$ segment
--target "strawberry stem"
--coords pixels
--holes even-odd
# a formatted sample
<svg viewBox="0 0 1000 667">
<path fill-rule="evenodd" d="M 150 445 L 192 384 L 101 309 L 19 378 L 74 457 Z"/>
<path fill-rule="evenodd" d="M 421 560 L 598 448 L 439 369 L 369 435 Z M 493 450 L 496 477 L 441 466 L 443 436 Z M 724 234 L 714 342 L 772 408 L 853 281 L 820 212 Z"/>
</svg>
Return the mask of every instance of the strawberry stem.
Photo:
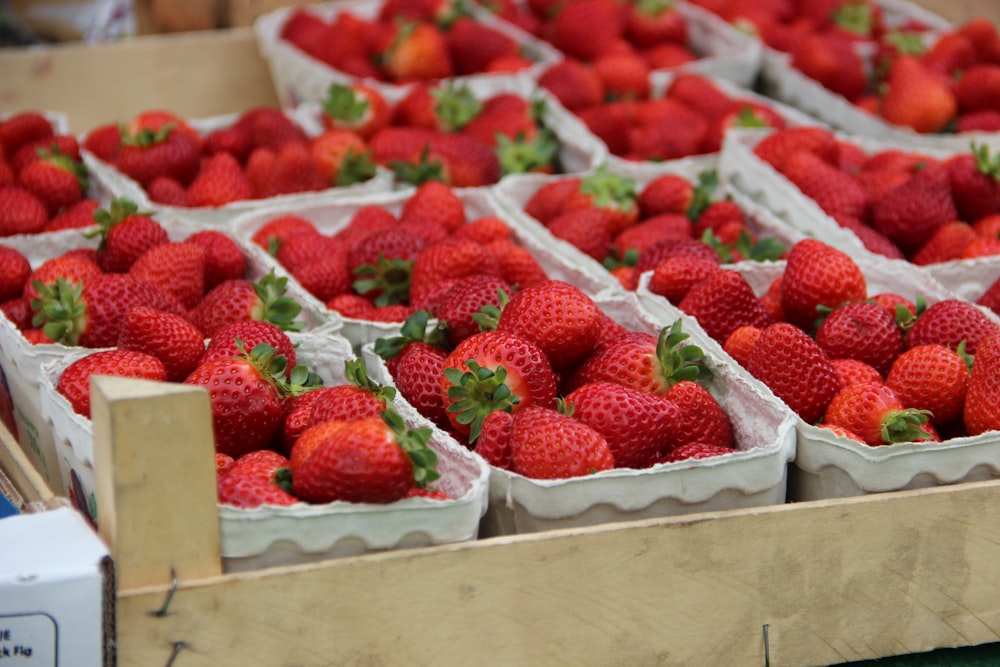
<svg viewBox="0 0 1000 667">
<path fill-rule="evenodd" d="M 445 347 L 448 340 L 448 332 L 447 325 L 441 320 L 429 331 L 427 329 L 431 314 L 428 310 L 418 310 L 406 319 L 401 326 L 399 336 L 381 337 L 374 341 L 374 352 L 382 358 L 388 360 L 398 355 L 410 342 L 421 342 L 436 346 Z"/>
<path fill-rule="evenodd" d="M 455 414 L 457 423 L 470 426 L 469 442 L 473 444 L 480 434 L 483 422 L 490 413 L 496 410 L 512 411 L 514 406 L 520 402 L 519 396 L 514 395 L 506 384 L 506 370 L 502 365 L 493 370 L 481 366 L 471 359 L 466 362 L 470 371 L 464 372 L 456 368 L 445 368 L 445 376 L 450 385 L 447 389 L 447 396 L 455 401 L 447 409 Z"/>
<path fill-rule="evenodd" d="M 700 347 L 690 343 L 685 343 L 690 337 L 688 333 L 682 331 L 682 322 L 678 319 L 672 325 L 661 330 L 656 348 L 656 355 L 662 370 L 663 377 L 667 380 L 668 387 L 685 380 L 694 381 L 700 381 L 709 378 L 711 374 L 704 362 L 704 354 Z"/>
<path fill-rule="evenodd" d="M 397 443 L 407 454 L 413 466 L 413 476 L 415 485 L 424 489 L 428 484 L 438 479 L 440 475 L 437 471 L 438 458 L 436 452 L 428 446 L 432 430 L 428 427 L 413 429 L 407 427 L 402 417 L 392 409 L 386 409 L 380 415 L 393 432 Z"/>
</svg>

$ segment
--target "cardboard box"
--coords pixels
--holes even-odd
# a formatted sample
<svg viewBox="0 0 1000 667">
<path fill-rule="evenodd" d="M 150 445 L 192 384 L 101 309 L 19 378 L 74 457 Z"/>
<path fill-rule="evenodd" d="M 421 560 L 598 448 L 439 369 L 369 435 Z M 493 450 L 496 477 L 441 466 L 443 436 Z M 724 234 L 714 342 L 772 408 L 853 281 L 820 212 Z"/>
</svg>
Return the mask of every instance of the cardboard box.
<svg viewBox="0 0 1000 667">
<path fill-rule="evenodd" d="M 50 665 L 56 667 L 75 665 L 114 665 L 115 661 L 113 636 L 114 572 L 111 558 L 105 546 L 80 514 L 68 507 L 49 511 L 13 516 L 0 520 L 0 543 L 6 545 L 0 553 L 0 662 L 14 666 Z"/>
</svg>

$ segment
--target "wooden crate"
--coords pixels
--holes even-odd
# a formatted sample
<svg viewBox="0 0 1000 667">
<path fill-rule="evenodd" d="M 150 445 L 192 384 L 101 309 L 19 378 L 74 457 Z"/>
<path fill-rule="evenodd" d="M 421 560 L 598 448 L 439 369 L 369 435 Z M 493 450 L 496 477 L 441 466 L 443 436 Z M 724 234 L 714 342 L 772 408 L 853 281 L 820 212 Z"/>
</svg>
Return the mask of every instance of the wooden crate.
<svg viewBox="0 0 1000 667">
<path fill-rule="evenodd" d="M 207 459 L 213 451 L 207 397 L 202 389 L 100 377 L 93 390 L 96 471 L 101 532 L 115 558 L 118 586 L 116 623 L 118 660 L 122 666 L 166 664 L 175 651 L 178 664 L 194 666 L 263 665 L 766 665 L 802 667 L 991 642 L 1000 639 L 1000 539 L 1000 482 L 984 482 L 833 501 L 822 501 L 613 524 L 366 555 L 236 574 L 222 573 L 213 476 L 187 462 Z"/>
</svg>

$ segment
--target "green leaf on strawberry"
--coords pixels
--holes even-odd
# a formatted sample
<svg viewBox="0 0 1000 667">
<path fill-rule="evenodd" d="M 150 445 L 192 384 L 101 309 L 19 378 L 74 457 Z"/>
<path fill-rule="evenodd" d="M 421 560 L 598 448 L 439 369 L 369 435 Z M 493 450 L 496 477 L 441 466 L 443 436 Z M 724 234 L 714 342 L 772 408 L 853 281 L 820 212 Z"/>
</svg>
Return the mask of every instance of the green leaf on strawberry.
<svg viewBox="0 0 1000 667">
<path fill-rule="evenodd" d="M 497 142 L 496 152 L 500 162 L 502 174 L 506 175 L 510 174 L 529 173 L 552 165 L 558 155 L 558 145 L 554 133 L 547 128 L 541 128 L 536 136 L 529 141 L 520 133 L 514 139 L 499 133 L 496 138 Z"/>
<path fill-rule="evenodd" d="M 392 401 L 395 396 L 395 387 L 380 385 L 369 377 L 364 359 L 356 358 L 345 361 L 345 376 L 348 382 L 370 393 L 377 398 L 388 404 Z"/>
<path fill-rule="evenodd" d="M 431 93 L 435 100 L 435 112 L 438 118 L 442 130 L 446 132 L 457 132 L 482 112 L 482 105 L 477 99 L 469 87 L 465 85 L 457 85 L 452 81 L 443 86 L 434 88 Z"/>
<path fill-rule="evenodd" d="M 706 170 L 699 174 L 697 180 L 697 184 L 694 189 L 692 199 L 686 212 L 687 217 L 692 221 L 696 221 L 705 209 L 712 203 L 714 194 L 718 188 L 719 184 L 718 173 L 714 170 Z"/>
<path fill-rule="evenodd" d="M 375 306 L 382 306 L 406 302 L 409 297 L 411 272 L 413 264 L 413 259 L 387 258 L 380 252 L 376 264 L 362 264 L 354 269 L 354 274 L 359 278 L 352 283 L 356 292 L 363 295 L 374 290 L 378 291 L 378 296 L 374 299 Z"/>
<path fill-rule="evenodd" d="M 452 385 L 448 387 L 447 396 L 455 401 L 446 409 L 456 415 L 456 422 L 470 427 L 469 442 L 475 442 L 481 432 L 482 424 L 488 414 L 498 409 L 509 411 L 520 402 L 519 397 L 513 394 L 506 384 L 507 374 L 505 368 L 501 366 L 493 370 L 482 367 L 471 358 L 467 363 L 469 371 L 465 372 L 455 368 L 446 368 L 444 372 L 447 379 Z"/>
<path fill-rule="evenodd" d="M 415 485 L 424 489 L 428 484 L 438 479 L 440 475 L 437 471 L 438 458 L 436 452 L 428 446 L 432 430 L 427 427 L 413 429 L 407 427 L 402 417 L 390 408 L 381 413 L 382 418 L 392 430 L 397 443 L 407 454 L 413 466 L 413 476 Z"/>
<path fill-rule="evenodd" d="M 428 325 L 432 314 L 426 310 L 418 310 L 408 317 L 401 326 L 399 336 L 381 337 L 374 342 L 374 352 L 383 359 L 387 360 L 398 356 L 406 345 L 413 342 L 421 342 L 437 346 L 446 346 L 448 339 L 448 329 L 446 324 L 440 320 L 428 332 Z"/>
<path fill-rule="evenodd" d="M 304 323 L 295 320 L 301 312 L 301 305 L 292 298 L 286 295 L 288 277 L 277 277 L 273 269 L 269 273 L 253 284 L 254 291 L 261 300 L 261 309 L 260 316 L 255 318 L 261 320 L 270 322 L 287 331 L 299 331 L 303 329 Z"/>
<path fill-rule="evenodd" d="M 663 376 L 669 379 L 672 385 L 684 380 L 697 381 L 702 381 L 711 377 L 711 373 L 704 361 L 704 351 L 699 347 L 687 342 L 691 335 L 682 331 L 682 321 L 678 319 L 669 327 L 664 327 L 660 332 L 656 350 L 657 358 L 663 370 Z"/>
</svg>

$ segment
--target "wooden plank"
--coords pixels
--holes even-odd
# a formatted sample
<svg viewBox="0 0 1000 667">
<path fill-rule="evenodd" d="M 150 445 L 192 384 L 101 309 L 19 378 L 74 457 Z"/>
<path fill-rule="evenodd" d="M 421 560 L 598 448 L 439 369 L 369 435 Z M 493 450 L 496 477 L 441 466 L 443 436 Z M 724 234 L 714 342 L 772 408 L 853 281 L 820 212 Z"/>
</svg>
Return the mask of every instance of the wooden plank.
<svg viewBox="0 0 1000 667">
<path fill-rule="evenodd" d="M 208 396 L 203 389 L 191 386 L 102 376 L 91 379 L 95 479 L 99 532 L 108 545 L 116 565 L 116 578 L 121 589 L 171 582 L 173 570 L 179 578 L 196 579 L 221 573 L 221 555 L 219 543 L 213 437 Z"/>
<path fill-rule="evenodd" d="M 0 422 L 0 468 L 20 496 L 22 501 L 29 507 L 52 507 L 60 503 L 41 475 L 33 466 L 9 429 Z"/>
<path fill-rule="evenodd" d="M 1000 539 L 1000 483 L 986 482 L 852 499 L 723 512 L 486 540 L 466 544 L 387 553 L 181 583 L 165 617 L 148 615 L 164 603 L 165 587 L 121 591 L 118 602 L 118 647 L 121 666 L 162 664 L 180 641 L 184 665 L 408 665 L 471 664 L 496 665 L 764 665 L 764 625 L 768 627 L 770 665 L 801 667 L 996 641 L 1000 636 Z"/>
<path fill-rule="evenodd" d="M 127 120 L 140 111 L 159 108 L 171 110 L 187 118 L 200 118 L 239 112 L 258 105 L 277 105 L 277 99 L 266 63 L 259 54 L 252 28 L 240 28 L 231 30 L 203 31 L 139 37 L 118 43 L 98 44 L 71 44 L 41 47 L 0 49 L 0 111 L 44 110 L 67 114 L 72 131 L 81 134 L 101 124 Z"/>
<path fill-rule="evenodd" d="M 981 16 L 986 18 L 995 23 L 1000 23 L 1000 4 L 992 0 L 914 0 L 916 4 L 920 5 L 955 23 L 962 23 L 974 17 Z"/>
</svg>

